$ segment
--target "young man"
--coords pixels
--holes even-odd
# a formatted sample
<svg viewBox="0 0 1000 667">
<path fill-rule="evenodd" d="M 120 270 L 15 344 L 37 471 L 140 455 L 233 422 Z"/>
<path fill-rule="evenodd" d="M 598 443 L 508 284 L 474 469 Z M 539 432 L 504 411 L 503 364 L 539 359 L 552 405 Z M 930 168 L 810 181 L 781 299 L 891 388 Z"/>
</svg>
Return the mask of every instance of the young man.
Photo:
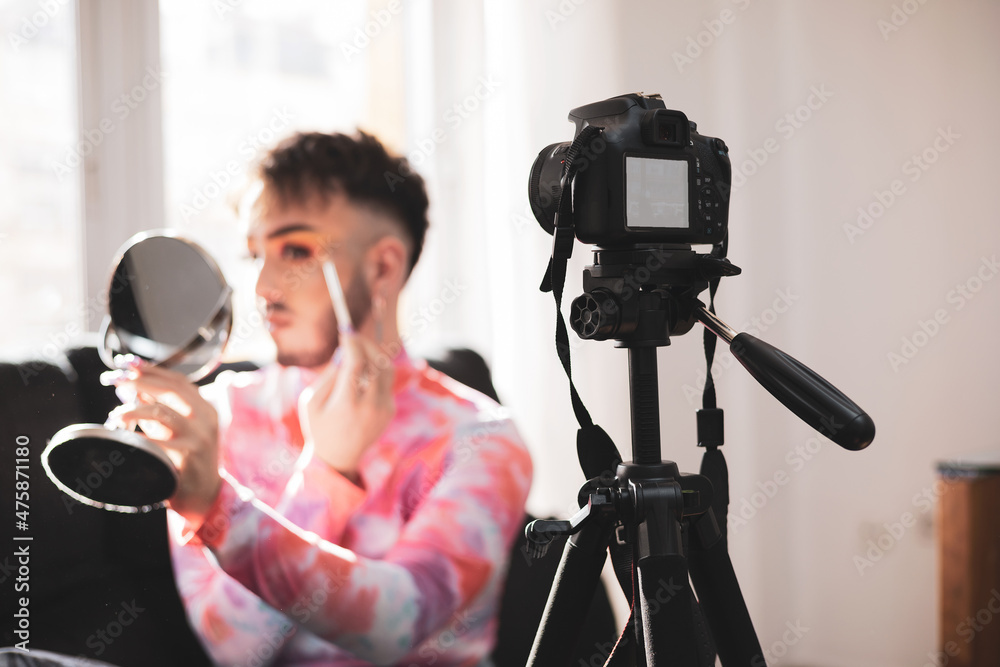
<svg viewBox="0 0 1000 667">
<path fill-rule="evenodd" d="M 531 473 L 531 461 L 514 427 L 495 403 L 412 360 L 401 345 L 396 318 L 398 296 L 422 250 L 428 204 L 422 180 L 370 135 L 295 134 L 274 148 L 259 165 L 262 192 L 254 205 L 247 242 L 261 269 L 256 287 L 277 352 L 277 363 L 254 373 L 226 374 L 201 392 L 174 372 L 138 365 L 123 384 L 145 399 L 138 407 L 122 407 L 117 416 L 156 432 L 181 472 L 178 492 L 169 500 L 173 563 L 191 624 L 216 662 L 227 665 L 485 665 L 494 640 L 495 621 L 511 543 L 521 526 Z M 321 266 L 323 259 L 335 262 L 356 332 L 337 322 Z"/>
</svg>

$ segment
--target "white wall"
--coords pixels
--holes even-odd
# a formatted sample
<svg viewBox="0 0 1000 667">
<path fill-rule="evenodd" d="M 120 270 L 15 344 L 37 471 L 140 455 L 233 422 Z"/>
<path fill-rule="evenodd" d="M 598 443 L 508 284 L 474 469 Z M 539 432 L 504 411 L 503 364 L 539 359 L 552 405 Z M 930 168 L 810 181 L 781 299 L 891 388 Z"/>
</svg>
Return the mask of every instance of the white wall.
<svg viewBox="0 0 1000 667">
<path fill-rule="evenodd" d="M 738 167 L 766 145 L 776 149 L 733 194 L 730 257 L 745 273 L 724 282 L 717 307 L 722 318 L 745 330 L 756 316 L 768 323 L 760 335 L 825 375 L 869 411 L 879 428 L 875 443 L 863 453 L 849 453 L 827 442 L 807 462 L 793 451 L 818 442 L 812 432 L 762 390 L 742 369 L 730 367 L 719 378 L 720 404 L 726 411 L 734 512 L 779 471 L 788 479 L 747 523 L 731 531 L 731 551 L 762 643 L 786 664 L 885 667 L 924 665 L 936 644 L 937 568 L 931 511 L 913 499 L 934 482 L 935 461 L 998 448 L 994 399 L 999 357 L 990 346 L 1000 320 L 1000 279 L 977 283 L 977 272 L 993 278 L 990 262 L 1000 251 L 996 108 L 1000 105 L 1000 4 L 986 0 L 951 2 L 767 2 L 763 0 L 551 2 L 485 2 L 472 24 L 440 20 L 436 28 L 483 34 L 482 56 L 474 39 L 462 43 L 475 67 L 496 75 L 503 84 L 485 106 L 474 152 L 457 150 L 451 178 L 434 182 L 439 197 L 468 180 L 483 199 L 457 221 L 435 219 L 441 235 L 458 223 L 487 239 L 479 250 L 465 249 L 463 271 L 479 277 L 472 300 L 491 302 L 489 310 L 458 303 L 448 314 L 467 340 L 489 354 L 501 396 L 514 410 L 537 463 L 532 510 L 565 513 L 581 481 L 575 451 L 575 428 L 565 383 L 553 349 L 552 298 L 537 291 L 551 241 L 525 214 L 527 172 L 539 149 L 572 136 L 569 108 L 630 91 L 660 92 L 670 107 L 685 111 L 703 133 L 724 138 Z M 694 400 L 682 391 L 704 372 L 700 333 L 692 333 L 659 352 L 664 456 L 696 472 Z M 583 343 L 574 350 L 574 366 L 584 400 L 627 454 L 629 444 L 626 355 L 608 343 Z M 908 511 L 918 520 L 875 562 L 860 573 L 855 559 Z M 898 179 L 896 200 L 867 229 L 850 239 L 844 228 Z M 577 295 L 587 249 L 576 247 L 566 299 Z M 895 369 L 888 357 L 914 336 L 925 346 Z M 926 149 L 933 159 L 935 142 L 944 150 L 920 177 L 906 162 Z M 779 644 L 788 621 L 809 629 L 792 647 Z M 673 55 L 689 48 L 689 39 L 705 44 L 680 68 Z M 953 289 L 968 282 L 980 292 L 962 304 Z M 925 342 L 920 326 L 938 314 L 943 322 Z M 781 315 L 770 310 L 782 292 L 792 303 Z M 899 29 L 883 34 L 879 22 L 891 23 L 895 6 Z M 797 129 L 780 121 L 797 111 L 804 120 Z M 450 71 L 439 52 L 437 81 Z"/>
</svg>

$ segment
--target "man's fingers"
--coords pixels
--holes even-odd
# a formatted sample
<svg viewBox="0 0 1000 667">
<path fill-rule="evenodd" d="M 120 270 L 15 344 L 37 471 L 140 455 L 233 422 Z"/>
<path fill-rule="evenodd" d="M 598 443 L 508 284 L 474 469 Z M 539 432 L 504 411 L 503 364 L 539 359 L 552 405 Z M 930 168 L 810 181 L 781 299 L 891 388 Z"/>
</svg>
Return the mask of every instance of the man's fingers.
<svg viewBox="0 0 1000 667">
<path fill-rule="evenodd" d="M 128 381 L 141 384 L 140 390 L 148 393 L 172 391 L 185 401 L 192 400 L 199 395 L 197 387 L 189 381 L 187 377 L 177 372 L 150 365 L 133 370 Z"/>
<path fill-rule="evenodd" d="M 156 402 L 168 405 L 182 415 L 200 418 L 208 418 L 207 402 L 202 398 L 196 387 L 183 376 L 177 373 L 151 367 L 145 367 L 132 372 L 128 378 L 117 383 L 118 394 L 135 395 L 145 398 L 146 402 Z"/>
<path fill-rule="evenodd" d="M 152 433 L 146 433 L 152 438 L 163 441 L 176 440 L 190 433 L 192 429 L 188 419 L 173 409 L 161 403 L 150 403 L 131 406 L 122 406 L 112 411 L 109 416 L 109 420 L 118 420 L 127 425 L 141 424 L 145 422 L 154 422 L 165 427 L 170 434 Z M 144 428 L 144 431 L 153 430 Z"/>
</svg>

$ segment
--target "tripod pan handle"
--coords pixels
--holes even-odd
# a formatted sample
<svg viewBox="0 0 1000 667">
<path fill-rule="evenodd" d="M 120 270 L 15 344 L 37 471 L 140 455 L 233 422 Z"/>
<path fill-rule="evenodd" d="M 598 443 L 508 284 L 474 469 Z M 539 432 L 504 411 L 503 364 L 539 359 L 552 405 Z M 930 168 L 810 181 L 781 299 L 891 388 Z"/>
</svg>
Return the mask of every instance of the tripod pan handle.
<svg viewBox="0 0 1000 667">
<path fill-rule="evenodd" d="M 782 351 L 746 333 L 739 333 L 730 342 L 730 350 L 756 380 L 785 406 L 804 421 L 837 444 L 849 450 L 855 451 L 863 449 L 871 443 L 875 434 L 875 425 L 869 415 L 839 390 L 812 370 Z"/>
</svg>

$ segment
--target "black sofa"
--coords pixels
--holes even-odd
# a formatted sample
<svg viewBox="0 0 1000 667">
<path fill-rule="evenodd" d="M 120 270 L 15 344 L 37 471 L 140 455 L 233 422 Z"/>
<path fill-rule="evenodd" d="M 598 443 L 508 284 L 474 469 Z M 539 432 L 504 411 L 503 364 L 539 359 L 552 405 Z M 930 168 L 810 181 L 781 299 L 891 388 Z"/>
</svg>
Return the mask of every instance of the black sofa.
<svg viewBox="0 0 1000 667">
<path fill-rule="evenodd" d="M 106 369 L 92 346 L 68 350 L 62 359 L 0 364 L 0 497 L 5 498 L 0 530 L 0 605 L 0 646 L 15 646 L 21 639 L 12 620 L 19 596 L 29 597 L 29 647 L 100 660 L 124 667 L 194 666 L 211 664 L 188 625 L 174 582 L 167 541 L 165 510 L 136 515 L 107 512 L 79 504 L 57 490 L 44 474 L 39 457 L 49 438 L 59 429 L 72 423 L 101 422 L 118 402 L 113 389 L 99 385 L 98 375 Z M 497 667 L 512 667 L 525 662 L 559 558 L 560 544 L 555 544 L 544 559 L 525 559 L 523 538 L 515 545 L 501 613 L 498 646 L 494 658 Z M 570 664 L 588 664 L 615 635 L 614 621 L 604 587 L 599 585 L 587 624 Z M 477 354 L 467 350 L 443 350 L 428 358 L 432 366 L 496 398 L 487 366 Z M 27 439 L 29 451 L 30 507 L 26 530 L 18 531 L 13 512 L 16 447 Z M 29 545 L 29 573 L 24 577 L 10 544 Z M 252 364 L 230 364 L 221 368 L 248 369 Z M 13 542 L 14 532 L 32 541 Z"/>
</svg>

